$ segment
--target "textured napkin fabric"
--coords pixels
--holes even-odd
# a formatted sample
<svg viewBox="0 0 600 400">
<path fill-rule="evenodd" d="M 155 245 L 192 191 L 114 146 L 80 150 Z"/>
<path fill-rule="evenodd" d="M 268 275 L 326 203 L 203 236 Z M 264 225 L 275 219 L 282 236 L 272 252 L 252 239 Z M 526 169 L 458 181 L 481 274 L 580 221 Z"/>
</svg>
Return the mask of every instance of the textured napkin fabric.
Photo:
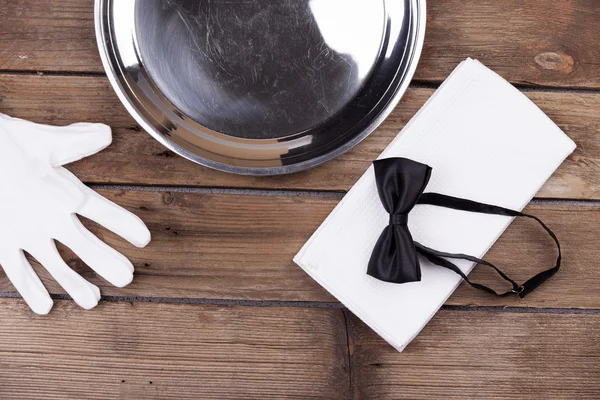
<svg viewBox="0 0 600 400">
<path fill-rule="evenodd" d="M 525 96 L 498 75 L 475 60 L 468 59 L 460 64 L 380 156 L 380 158 L 405 157 L 430 165 L 433 169 L 431 180 L 426 190 L 515 209 L 522 210 L 561 163 L 575 149 L 575 144 L 539 109 Z M 458 286 L 462 278 L 450 271 L 421 259 L 422 282 L 399 284 L 381 282 L 365 274 L 373 247 L 389 218 L 379 200 L 372 165 L 342 200 L 293 260 L 355 314 L 400 352 L 415 337 Z M 482 257 L 512 221 L 506 217 L 471 213 L 426 205 L 417 205 L 410 214 L 408 224 L 415 241 L 437 250 Z M 456 264 L 467 274 L 475 266 L 472 262 L 457 260 Z"/>
</svg>

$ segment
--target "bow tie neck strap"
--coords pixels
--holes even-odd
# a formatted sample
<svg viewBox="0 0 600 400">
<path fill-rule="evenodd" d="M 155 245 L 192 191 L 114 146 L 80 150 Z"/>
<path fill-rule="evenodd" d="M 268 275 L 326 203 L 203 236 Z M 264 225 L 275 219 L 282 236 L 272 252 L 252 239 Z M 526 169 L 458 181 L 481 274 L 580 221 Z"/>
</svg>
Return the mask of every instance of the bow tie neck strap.
<svg viewBox="0 0 600 400">
<path fill-rule="evenodd" d="M 554 266 L 537 274 L 528 280 L 524 284 L 520 285 L 510 278 L 493 264 L 479 258 L 463 254 L 446 253 L 431 249 L 415 242 L 417 252 L 435 264 L 452 270 L 462 276 L 468 284 L 475 288 L 503 297 L 512 294 L 517 294 L 522 299 L 559 271 L 562 260 L 562 253 L 560 243 L 556 235 L 542 220 L 535 216 L 499 206 L 476 202 L 471 200 L 454 197 L 436 193 L 424 193 L 419 199 L 418 204 L 426 204 L 464 211 L 478 213 L 511 217 L 524 217 L 536 221 L 546 232 L 555 243 L 557 250 L 557 256 Z M 490 288 L 483 285 L 471 282 L 461 270 L 455 265 L 442 257 L 472 261 L 479 265 L 484 265 L 491 268 L 512 285 L 512 290 L 499 294 Z"/>
</svg>

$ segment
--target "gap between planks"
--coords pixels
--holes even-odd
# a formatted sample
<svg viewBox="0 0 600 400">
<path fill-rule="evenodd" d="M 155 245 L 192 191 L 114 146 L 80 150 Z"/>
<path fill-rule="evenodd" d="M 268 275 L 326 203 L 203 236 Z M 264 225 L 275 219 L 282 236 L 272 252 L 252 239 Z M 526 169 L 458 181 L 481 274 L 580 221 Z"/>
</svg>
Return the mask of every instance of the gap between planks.
<svg viewBox="0 0 600 400">
<path fill-rule="evenodd" d="M 205 194 L 239 195 L 260 196 L 306 197 L 342 199 L 346 192 L 342 191 L 301 190 L 285 189 L 263 189 L 241 188 L 205 187 L 170 186 L 154 185 L 131 185 L 109 184 L 87 184 L 91 189 L 112 190 L 146 191 L 155 192 L 173 192 L 182 193 Z M 600 200 L 570 199 L 553 198 L 551 199 L 543 198 L 533 198 L 530 204 L 562 205 L 567 206 L 587 206 L 600 207 Z"/>
<path fill-rule="evenodd" d="M 558 87 L 544 86 L 535 84 L 519 83 L 513 82 L 510 84 L 523 92 L 577 93 L 580 94 L 600 94 L 600 89 L 572 86 Z M 31 75 L 65 77 L 108 77 L 104 72 L 59 71 L 45 70 L 12 70 L 0 69 L 0 75 L 19 75 L 24 76 Z M 438 89 L 443 81 L 434 80 L 430 81 L 426 80 L 413 79 L 408 88 L 417 89 Z"/>
<path fill-rule="evenodd" d="M 192 298 L 151 297 L 135 296 L 101 296 L 101 301 L 108 302 L 138 302 L 172 304 L 206 305 L 225 306 L 262 307 L 305 308 L 341 309 L 345 312 L 350 312 L 342 303 L 336 302 L 300 301 L 249 300 L 223 299 Z M 497 312 L 545 314 L 569 314 L 600 315 L 600 309 L 553 308 L 538 307 L 490 306 L 469 306 L 443 305 L 439 310 L 447 310 L 471 312 Z M 17 292 L 0 292 L 0 298 L 6 298 L 23 299 Z M 65 294 L 50 294 L 51 298 L 55 300 L 72 300 L 70 296 Z"/>
</svg>

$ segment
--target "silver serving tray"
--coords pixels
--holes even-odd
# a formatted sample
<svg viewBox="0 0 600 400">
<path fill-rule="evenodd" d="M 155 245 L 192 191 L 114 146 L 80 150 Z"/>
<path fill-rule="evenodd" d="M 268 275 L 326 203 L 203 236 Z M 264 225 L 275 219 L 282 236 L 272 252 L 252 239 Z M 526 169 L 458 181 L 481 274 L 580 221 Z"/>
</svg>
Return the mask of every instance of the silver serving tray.
<svg viewBox="0 0 600 400">
<path fill-rule="evenodd" d="M 95 11 L 96 33 L 103 64 L 112 85 L 126 108 L 142 127 L 167 148 L 197 163 L 220 170 L 242 174 L 265 175 L 289 173 L 316 166 L 349 150 L 376 129 L 396 106 L 413 76 L 423 43 L 425 27 L 425 0 L 96 0 Z"/>
</svg>

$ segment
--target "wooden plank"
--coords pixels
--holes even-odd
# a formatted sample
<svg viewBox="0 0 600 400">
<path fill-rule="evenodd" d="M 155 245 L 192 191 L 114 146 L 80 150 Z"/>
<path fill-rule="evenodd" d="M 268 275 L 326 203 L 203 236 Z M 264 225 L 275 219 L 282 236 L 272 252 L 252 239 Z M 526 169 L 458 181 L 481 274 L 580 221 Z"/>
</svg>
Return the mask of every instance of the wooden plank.
<svg viewBox="0 0 600 400">
<path fill-rule="evenodd" d="M 427 32 L 423 52 L 416 79 L 438 82 L 445 79 L 457 63 L 468 57 L 476 58 L 513 83 L 537 86 L 576 87 L 600 88 L 600 54 L 592 43 L 600 42 L 600 31 L 589 28 L 600 25 L 600 9 L 596 0 L 567 0 L 551 2 L 543 2 L 536 0 L 517 0 L 499 1 L 487 0 L 453 1 L 436 0 L 428 2 Z"/>
<path fill-rule="evenodd" d="M 51 77 L 0 75 L 0 112 L 42 123 L 67 124 L 79 121 L 99 121 L 112 125 L 115 143 L 107 150 L 93 157 L 74 164 L 71 169 L 86 182 L 107 183 L 228 187 L 247 187 L 277 189 L 344 190 L 349 189 L 432 93 L 433 89 L 411 89 L 394 112 L 378 130 L 352 151 L 317 168 L 297 174 L 273 177 L 247 177 L 218 172 L 194 164 L 168 151 L 139 128 L 120 103 L 104 77 Z M 537 104 L 575 140 L 579 146 L 575 152 L 559 169 L 539 193 L 539 197 L 600 199 L 600 142 L 600 94 L 543 92 L 533 91 L 525 93 Z"/>
<path fill-rule="evenodd" d="M 133 284 L 122 290 L 113 287 L 99 278 L 71 252 L 62 250 L 69 265 L 101 287 L 104 295 L 125 296 L 258 300 L 335 301 L 323 289 L 292 262 L 293 256 L 335 205 L 336 200 L 302 197 L 245 196 L 132 191 L 113 191 L 101 190 L 102 194 L 133 211 L 146 222 L 152 233 L 152 241 L 146 249 L 137 249 L 116 236 L 92 224 L 93 230 L 102 238 L 130 258 L 136 267 L 136 277 Z M 43 268 L 37 268 L 49 290 L 55 293 L 63 293 Z M 14 290 L 1 271 L 0 292 Z"/>
<path fill-rule="evenodd" d="M 428 2 L 427 31 L 422 60 L 416 75 L 416 79 L 439 82 L 444 79 L 458 63 L 467 57 L 476 57 L 513 82 L 531 85 L 600 88 L 600 76 L 596 73 L 600 67 L 600 54 L 592 44 L 600 39 L 598 30 L 591 28 L 600 25 L 600 12 L 594 0 L 565 0 L 548 4 L 536 0 L 480 1 L 453 2 L 438 0 Z M 3 23 L 0 32 L 0 69 L 9 70 L 103 72 L 94 37 L 92 0 L 42 1 L 36 0 L 5 1 L 1 13 Z"/>
<path fill-rule="evenodd" d="M 94 0 L 18 0 L 16 1 L 3 1 L 0 10 L 0 17 L 2 21 L 0 28 L 0 70 L 50 71 L 103 72 L 95 40 L 94 25 Z"/>
<path fill-rule="evenodd" d="M 312 197 L 233 195 L 101 190 L 102 194 L 135 212 L 147 223 L 154 238 L 146 249 L 137 249 L 112 234 L 93 226 L 100 237 L 129 257 L 136 267 L 136 277 L 131 285 L 124 289 L 114 288 L 96 276 L 72 253 L 63 249 L 64 259 L 76 270 L 101 287 L 103 294 L 113 296 L 142 296 L 147 297 L 298 301 L 336 301 L 292 261 L 293 257 L 337 203 L 337 199 Z M 595 265 L 600 256 L 595 233 L 600 222 L 600 208 L 592 206 L 567 206 L 543 204 L 529 206 L 528 211 L 542 218 L 559 236 L 564 250 L 563 270 L 554 278 L 524 300 L 512 297 L 499 299 L 462 286 L 450 300 L 448 304 L 538 307 L 600 308 L 600 297 L 596 295 L 600 282 Z M 555 254 L 553 243 L 537 225 L 528 221 L 516 220 L 489 253 L 489 259 L 495 262 L 520 282 L 536 273 L 553 265 Z M 485 283 L 505 287 L 493 274 L 483 270 L 473 272 L 473 278 Z M 62 293 L 46 271 L 36 266 L 44 282 L 53 293 Z M 14 291 L 4 275 L 0 272 L 0 292 Z"/>
<path fill-rule="evenodd" d="M 353 392 L 356 399 L 513 399 L 600 399 L 600 315 L 530 314 L 443 310 L 439 312 L 403 353 L 398 353 L 367 327 L 354 317 L 350 317 L 350 333 Z"/>
<path fill-rule="evenodd" d="M 0 399 L 190 399 L 348 399 L 348 376 L 346 332 L 342 310 L 264 307 L 227 307 L 146 303 L 103 303 L 95 311 L 86 312 L 65 301 L 59 301 L 48 317 L 34 317 L 21 300 L 1 299 L 0 304 L 2 323 L 0 334 Z"/>
</svg>

